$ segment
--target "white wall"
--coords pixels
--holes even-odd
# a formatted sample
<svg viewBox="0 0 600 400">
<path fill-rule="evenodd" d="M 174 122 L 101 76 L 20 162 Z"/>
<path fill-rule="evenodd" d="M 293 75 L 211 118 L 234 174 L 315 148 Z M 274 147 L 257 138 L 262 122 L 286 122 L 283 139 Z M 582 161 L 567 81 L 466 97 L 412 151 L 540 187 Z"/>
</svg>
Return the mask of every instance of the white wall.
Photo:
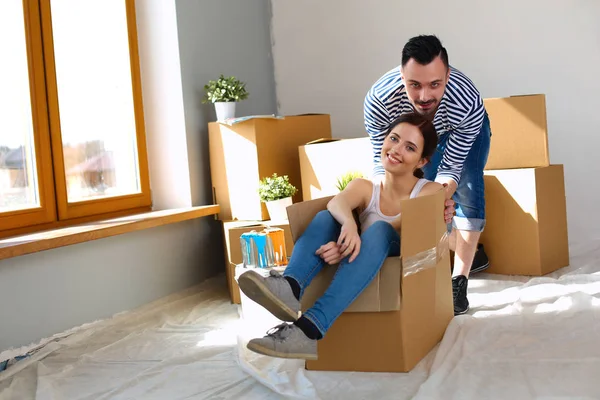
<svg viewBox="0 0 600 400">
<path fill-rule="evenodd" d="M 570 241 L 576 241 L 595 234 L 600 218 L 596 205 L 600 203 L 598 150 L 600 146 L 600 82 L 598 76 L 600 58 L 600 2 L 589 0 L 511 0 L 497 1 L 463 0 L 458 3 L 438 0 L 427 2 L 383 0 L 368 2 L 361 0 L 330 1 L 306 0 L 302 2 L 272 0 L 272 29 L 276 92 L 280 113 L 325 112 L 332 114 L 333 134 L 339 137 L 357 137 L 366 135 L 363 125 L 362 103 L 367 90 L 381 74 L 400 63 L 401 49 L 408 38 L 423 33 L 438 35 L 449 52 L 450 63 L 470 76 L 485 97 L 498 97 L 529 93 L 545 93 L 547 97 L 548 126 L 551 162 L 565 164 Z"/>
<path fill-rule="evenodd" d="M 170 208 L 191 207 L 192 201 L 184 106 L 175 0 L 137 0 L 136 11 L 141 77 L 144 102 L 144 114 L 149 163 L 150 183 L 152 191 L 153 208 L 159 210 Z"/>
</svg>

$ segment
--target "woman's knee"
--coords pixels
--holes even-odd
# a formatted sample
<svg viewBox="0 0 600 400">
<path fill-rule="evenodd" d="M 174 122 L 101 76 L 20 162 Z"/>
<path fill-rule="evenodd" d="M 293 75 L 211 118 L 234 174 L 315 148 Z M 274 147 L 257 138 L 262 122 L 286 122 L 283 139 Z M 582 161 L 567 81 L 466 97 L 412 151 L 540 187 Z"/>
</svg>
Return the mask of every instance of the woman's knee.
<svg viewBox="0 0 600 400">
<path fill-rule="evenodd" d="M 385 238 L 389 241 L 399 241 L 399 235 L 391 224 L 385 221 L 376 221 L 365 231 L 364 235 L 369 237 L 374 237 L 380 239 Z"/>
<path fill-rule="evenodd" d="M 387 253 L 388 256 L 396 256 L 400 254 L 400 235 L 389 222 L 381 221 L 377 221 L 370 226 L 361 236 L 361 240 L 364 246 L 373 249 L 379 249 Z"/>
<path fill-rule="evenodd" d="M 328 235 L 340 230 L 340 226 L 338 222 L 328 210 L 322 210 L 317 213 L 313 218 L 308 228 L 314 231 L 315 230 Z"/>
<path fill-rule="evenodd" d="M 316 221 L 324 223 L 337 222 L 331 213 L 327 210 L 320 210 L 315 216 L 313 220 L 314 221 Z"/>
</svg>

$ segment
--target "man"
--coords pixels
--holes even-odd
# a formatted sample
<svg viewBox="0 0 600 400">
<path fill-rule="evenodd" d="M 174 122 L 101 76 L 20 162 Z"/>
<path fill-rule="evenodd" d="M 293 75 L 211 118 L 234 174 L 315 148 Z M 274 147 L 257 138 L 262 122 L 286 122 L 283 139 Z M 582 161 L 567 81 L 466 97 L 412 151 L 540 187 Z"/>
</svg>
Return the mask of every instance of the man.
<svg viewBox="0 0 600 400">
<path fill-rule="evenodd" d="M 483 173 L 489 151 L 491 131 L 488 117 L 480 94 L 470 79 L 449 65 L 447 52 L 437 37 L 432 35 L 421 35 L 410 39 L 403 48 L 401 65 L 384 74 L 372 87 L 367 94 L 364 103 L 365 126 L 373 145 L 374 163 L 373 177 L 383 176 L 384 171 L 381 165 L 380 153 L 385 131 L 391 122 L 402 114 L 413 110 L 432 119 L 439 137 L 437 152 L 423 169 L 426 178 L 444 184 L 446 188 L 447 211 L 456 205 L 456 214 L 452 220 L 451 246 L 455 246 L 454 266 L 452 279 L 455 315 L 466 313 L 469 308 L 467 290 L 469 273 L 479 272 L 487 268 L 489 263 L 482 246 L 478 241 L 485 224 L 485 207 Z"/>
</svg>

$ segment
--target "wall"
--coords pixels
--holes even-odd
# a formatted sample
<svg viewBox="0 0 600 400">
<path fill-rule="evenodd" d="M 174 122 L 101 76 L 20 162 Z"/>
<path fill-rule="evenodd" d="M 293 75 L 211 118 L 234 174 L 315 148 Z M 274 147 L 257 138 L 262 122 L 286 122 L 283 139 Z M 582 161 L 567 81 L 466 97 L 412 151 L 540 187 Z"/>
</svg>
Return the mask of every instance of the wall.
<svg viewBox="0 0 600 400">
<path fill-rule="evenodd" d="M 206 204 L 213 201 L 210 181 L 207 125 L 209 121 L 215 121 L 216 117 L 213 105 L 200 103 L 204 94 L 203 87 L 210 80 L 218 79 L 219 75 L 234 76 L 246 83 L 249 97 L 237 105 L 236 115 L 271 114 L 276 113 L 275 93 L 271 52 L 269 24 L 270 18 L 270 5 L 268 0 L 176 0 L 180 58 L 182 65 L 181 73 L 185 113 L 192 194 L 193 204 Z"/>
<path fill-rule="evenodd" d="M 599 80 L 595 78 L 600 60 L 600 3 L 589 0 L 544 0 L 489 2 L 467 0 L 460 2 L 461 12 L 455 3 L 438 0 L 425 3 L 384 0 L 373 3 L 356 0 L 325 2 L 314 0 L 293 3 L 283 0 L 272 0 L 272 35 L 276 90 L 280 113 L 327 112 L 332 114 L 333 135 L 341 137 L 366 136 L 363 125 L 362 103 L 366 92 L 379 76 L 399 63 L 402 47 L 408 38 L 421 33 L 433 33 L 439 36 L 449 51 L 450 63 L 470 76 L 486 98 L 531 93 L 545 93 L 547 97 L 548 124 L 551 162 L 565 164 L 570 241 L 584 240 L 595 233 L 600 221 L 595 205 L 600 202 L 600 191 L 593 182 L 600 171 L 594 151 L 600 146 Z"/>
<path fill-rule="evenodd" d="M 28 344 L 87 322 L 109 317 L 116 313 L 139 306 L 199 282 L 215 272 L 214 268 L 204 263 L 203 259 L 205 255 L 197 244 L 208 240 L 208 233 L 202 229 L 203 219 L 164 226 L 71 246 L 41 252 L 0 261 L 0 351 Z"/>
<path fill-rule="evenodd" d="M 205 124 L 214 117 L 214 111 L 207 105 L 199 105 L 200 89 L 208 78 L 214 79 L 219 73 L 236 74 L 247 82 L 251 98 L 239 106 L 239 113 L 275 113 L 274 88 L 268 22 L 270 13 L 267 0 L 256 0 L 239 3 L 232 1 L 139 0 L 136 5 L 140 43 L 140 55 L 153 200 L 156 209 L 212 204 Z M 184 222 L 0 261 L 0 351 L 38 341 L 42 338 L 143 304 L 195 284 L 210 276 L 223 271 L 224 262 L 219 222 L 207 218 Z"/>
</svg>

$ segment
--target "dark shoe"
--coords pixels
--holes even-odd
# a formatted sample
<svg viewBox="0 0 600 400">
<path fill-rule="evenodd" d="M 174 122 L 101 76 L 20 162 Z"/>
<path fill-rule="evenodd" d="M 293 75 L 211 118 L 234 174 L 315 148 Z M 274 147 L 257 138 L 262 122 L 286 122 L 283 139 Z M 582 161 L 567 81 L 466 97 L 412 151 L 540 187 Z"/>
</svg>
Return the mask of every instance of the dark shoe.
<svg viewBox="0 0 600 400">
<path fill-rule="evenodd" d="M 453 299 L 454 305 L 454 315 L 460 315 L 466 313 L 469 309 L 469 303 L 467 297 L 467 293 L 468 279 L 464 275 L 460 275 L 452 278 Z"/>
<path fill-rule="evenodd" d="M 479 272 L 486 270 L 489 266 L 489 260 L 484 250 L 484 245 L 479 242 L 470 271 L 471 274 Z"/>
</svg>

